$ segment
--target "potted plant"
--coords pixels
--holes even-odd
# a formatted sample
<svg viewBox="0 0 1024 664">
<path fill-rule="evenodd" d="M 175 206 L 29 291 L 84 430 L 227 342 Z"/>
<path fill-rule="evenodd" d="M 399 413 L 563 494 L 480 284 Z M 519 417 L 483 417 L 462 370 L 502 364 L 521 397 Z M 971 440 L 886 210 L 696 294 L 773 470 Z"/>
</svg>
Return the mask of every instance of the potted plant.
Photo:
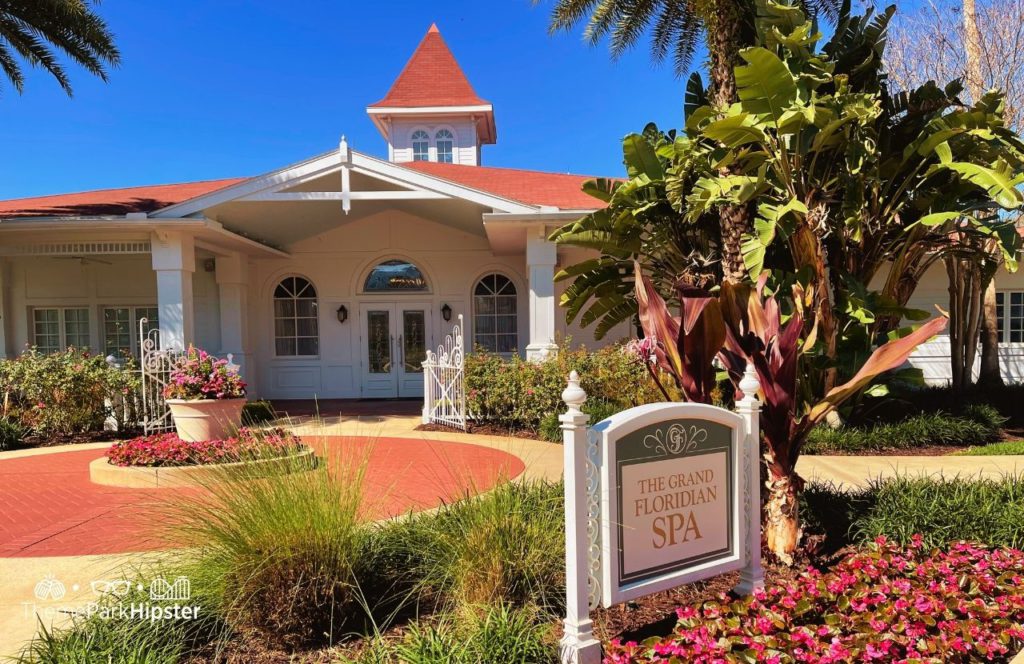
<svg viewBox="0 0 1024 664">
<path fill-rule="evenodd" d="M 227 438 L 240 428 L 242 410 L 245 403 L 245 384 L 238 373 L 238 368 L 228 363 L 190 345 L 186 354 L 181 357 L 171 372 L 164 396 L 172 414 L 178 435 L 184 441 L 203 441 Z"/>
</svg>

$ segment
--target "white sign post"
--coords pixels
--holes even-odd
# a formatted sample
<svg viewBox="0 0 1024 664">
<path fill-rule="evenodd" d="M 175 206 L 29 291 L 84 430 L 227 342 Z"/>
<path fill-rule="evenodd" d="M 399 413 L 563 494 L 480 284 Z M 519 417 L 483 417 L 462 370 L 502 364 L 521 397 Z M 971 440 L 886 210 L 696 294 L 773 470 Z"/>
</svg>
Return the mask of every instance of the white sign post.
<svg viewBox="0 0 1024 664">
<path fill-rule="evenodd" d="M 563 664 L 593 664 L 601 661 L 601 646 L 594 637 L 590 611 L 599 605 L 608 606 L 739 569 L 738 592 L 745 594 L 764 584 L 760 558 L 760 477 L 758 380 L 749 364 L 739 387 L 744 394 L 735 412 L 709 405 L 690 403 L 659 403 L 628 409 L 588 428 L 589 417 L 580 410 L 587 397 L 574 371 L 562 396 L 569 410 L 560 417 L 564 434 L 567 608 L 561 654 Z"/>
</svg>

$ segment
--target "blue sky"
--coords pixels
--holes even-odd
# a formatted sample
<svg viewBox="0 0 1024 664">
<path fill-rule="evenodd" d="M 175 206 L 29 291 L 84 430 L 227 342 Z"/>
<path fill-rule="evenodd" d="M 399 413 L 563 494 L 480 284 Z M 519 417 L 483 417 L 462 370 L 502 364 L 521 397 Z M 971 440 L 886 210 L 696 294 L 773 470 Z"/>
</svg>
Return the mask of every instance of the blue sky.
<svg viewBox="0 0 1024 664">
<path fill-rule="evenodd" d="M 546 29 L 551 0 L 535 6 L 528 0 L 408 0 L 386 3 L 327 0 L 304 0 L 289 3 L 234 0 L 182 0 L 176 3 L 130 0 L 105 0 L 99 7 L 117 36 L 124 60 L 106 85 L 80 71 L 74 72 L 75 97 L 69 100 L 55 83 L 39 72 L 31 74 L 22 97 L 6 86 L 0 93 L 0 199 L 101 188 L 255 175 L 333 148 L 343 132 L 355 149 L 377 155 L 386 155 L 385 144 L 364 112 L 366 105 L 382 97 L 431 23 L 435 21 L 478 93 L 495 105 L 499 144 L 485 147 L 484 164 L 590 174 L 620 174 L 619 138 L 652 120 L 667 127 L 681 124 L 683 81 L 675 79 L 669 65 L 652 65 L 645 45 L 614 63 L 605 48 L 584 45 L 580 31 L 550 37 Z"/>
</svg>

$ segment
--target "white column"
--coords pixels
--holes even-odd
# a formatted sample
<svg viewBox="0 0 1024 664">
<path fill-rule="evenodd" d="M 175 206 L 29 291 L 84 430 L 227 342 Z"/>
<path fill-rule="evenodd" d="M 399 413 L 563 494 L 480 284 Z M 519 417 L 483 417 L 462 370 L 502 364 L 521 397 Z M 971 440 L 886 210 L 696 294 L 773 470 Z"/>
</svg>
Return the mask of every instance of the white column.
<svg viewBox="0 0 1024 664">
<path fill-rule="evenodd" d="M 554 270 L 557 260 L 556 245 L 545 238 L 541 228 L 537 236 L 528 237 L 526 254 L 529 273 L 529 321 L 530 331 L 529 342 L 526 348 L 528 360 L 540 361 L 556 353 L 555 334 L 556 307 L 554 277 Z"/>
<path fill-rule="evenodd" d="M 750 594 L 756 590 L 764 587 L 764 574 L 761 562 L 761 462 L 759 421 L 760 403 L 757 398 L 757 393 L 760 387 L 755 368 L 749 361 L 739 385 L 744 397 L 736 403 L 736 412 L 742 416 L 745 424 L 745 432 L 742 455 L 744 468 L 743 507 L 742 513 L 746 521 L 743 525 L 743 535 L 744 565 L 740 572 L 740 580 L 734 591 L 741 595 Z"/>
<path fill-rule="evenodd" d="M 152 265 L 157 277 L 157 300 L 162 343 L 165 348 L 186 348 L 194 339 L 194 316 L 192 278 L 195 267 L 195 254 L 193 237 L 176 232 L 153 233 L 151 241 Z"/>
<path fill-rule="evenodd" d="M 248 306 L 247 298 L 248 290 L 246 257 L 238 253 L 234 253 L 228 256 L 217 256 L 215 271 L 219 294 L 220 326 L 221 346 L 218 353 L 222 358 L 231 353 L 233 362 L 240 367 L 239 371 L 250 387 L 250 391 L 254 392 L 253 380 L 255 372 L 250 370 L 250 362 L 247 316 Z"/>
<path fill-rule="evenodd" d="M 566 616 L 564 622 L 564 634 L 560 643 L 561 664 L 598 664 L 601 660 L 601 644 L 594 636 L 590 612 L 588 587 L 589 567 L 586 563 L 589 559 L 588 510 L 586 477 L 587 435 L 589 416 L 580 410 L 588 396 L 580 386 L 577 371 L 572 371 L 561 397 L 569 409 L 559 417 L 563 434 L 564 474 L 564 500 L 566 539 Z"/>
<path fill-rule="evenodd" d="M 11 308 L 10 297 L 11 268 L 9 259 L 0 259 L 0 358 L 13 357 L 17 353 L 10 353 L 9 344 L 13 331 L 11 327 L 12 321 L 10 315 Z"/>
</svg>

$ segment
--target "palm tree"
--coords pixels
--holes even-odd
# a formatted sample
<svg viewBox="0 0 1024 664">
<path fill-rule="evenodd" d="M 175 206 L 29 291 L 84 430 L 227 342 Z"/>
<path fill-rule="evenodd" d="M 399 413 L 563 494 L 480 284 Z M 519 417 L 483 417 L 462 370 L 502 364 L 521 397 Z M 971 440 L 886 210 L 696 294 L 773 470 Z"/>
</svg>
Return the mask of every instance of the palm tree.
<svg viewBox="0 0 1024 664">
<path fill-rule="evenodd" d="M 557 0 L 551 18 L 551 31 L 568 30 L 586 19 L 585 37 L 593 45 L 609 37 L 612 56 L 616 58 L 636 44 L 650 31 L 652 58 L 658 63 L 671 54 L 677 75 L 685 74 L 689 69 L 703 31 L 709 55 L 710 94 L 708 99 L 714 107 L 723 110 L 736 100 L 735 66 L 740 63 L 740 49 L 752 44 L 755 37 L 754 22 L 756 8 L 754 0 Z M 743 235 L 749 228 L 750 211 L 747 206 L 724 205 L 719 210 L 721 237 L 722 270 L 724 280 L 737 283 L 747 277 L 742 252 Z M 800 4 L 811 13 L 821 12 L 834 17 L 844 2 L 840 0 L 803 0 Z M 723 169 L 722 176 L 730 175 L 729 169 Z"/>
<path fill-rule="evenodd" d="M 113 36 L 104 20 L 93 11 L 92 4 L 97 4 L 99 0 L 0 0 L 0 67 L 18 93 L 22 93 L 25 81 L 21 60 L 34 67 L 41 67 L 50 73 L 68 95 L 72 95 L 70 79 L 56 52 L 59 51 L 92 74 L 107 81 L 106 67 L 119 65 L 121 55 L 113 42 Z"/>
</svg>

